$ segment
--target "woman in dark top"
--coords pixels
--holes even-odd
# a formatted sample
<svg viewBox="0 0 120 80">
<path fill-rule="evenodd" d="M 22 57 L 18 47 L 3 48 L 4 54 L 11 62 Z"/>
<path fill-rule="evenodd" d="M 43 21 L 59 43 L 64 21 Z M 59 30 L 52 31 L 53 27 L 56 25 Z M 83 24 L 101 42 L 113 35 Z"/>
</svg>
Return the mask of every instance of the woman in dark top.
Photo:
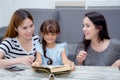
<svg viewBox="0 0 120 80">
<path fill-rule="evenodd" d="M 78 46 L 76 50 L 77 54 L 76 59 L 76 63 L 79 65 L 96 66 L 119 66 L 117 60 L 120 59 L 120 41 L 116 39 L 110 39 L 108 32 L 107 27 L 106 21 L 103 15 L 97 12 L 88 12 L 90 13 L 86 13 L 84 18 L 83 21 L 83 27 L 84 37 L 83 42 L 81 42 Z M 115 62 L 116 60 L 117 62 L 117 63 Z"/>
</svg>

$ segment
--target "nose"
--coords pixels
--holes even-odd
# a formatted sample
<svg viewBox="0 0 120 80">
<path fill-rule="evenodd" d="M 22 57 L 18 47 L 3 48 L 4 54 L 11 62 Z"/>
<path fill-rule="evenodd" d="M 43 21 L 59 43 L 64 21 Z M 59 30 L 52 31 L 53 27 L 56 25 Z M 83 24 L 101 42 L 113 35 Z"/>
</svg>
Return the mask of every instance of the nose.
<svg viewBox="0 0 120 80">
<path fill-rule="evenodd" d="M 26 31 L 31 32 L 32 30 L 30 28 Z"/>
<path fill-rule="evenodd" d="M 84 26 L 82 30 L 83 30 L 83 32 L 87 30 L 86 26 L 85 28 Z"/>
<path fill-rule="evenodd" d="M 51 38 L 53 36 L 50 34 L 49 33 L 48 38 Z"/>
<path fill-rule="evenodd" d="M 28 28 L 27 32 L 28 31 L 30 33 L 33 31 L 32 28 Z"/>
</svg>

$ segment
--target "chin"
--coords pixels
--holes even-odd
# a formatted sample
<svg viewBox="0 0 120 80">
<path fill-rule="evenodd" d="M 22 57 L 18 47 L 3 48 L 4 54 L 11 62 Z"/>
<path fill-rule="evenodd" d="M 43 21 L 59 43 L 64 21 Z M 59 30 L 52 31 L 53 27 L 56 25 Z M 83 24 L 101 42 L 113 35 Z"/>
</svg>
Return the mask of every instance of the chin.
<svg viewBox="0 0 120 80">
<path fill-rule="evenodd" d="M 33 39 L 31 38 L 33 37 L 29 37 L 25 39 L 30 40 Z"/>
<path fill-rule="evenodd" d="M 54 42 L 46 42 L 50 44 Z"/>
<path fill-rule="evenodd" d="M 86 37 L 85 38 L 86 40 L 90 40 L 90 38 Z"/>
</svg>

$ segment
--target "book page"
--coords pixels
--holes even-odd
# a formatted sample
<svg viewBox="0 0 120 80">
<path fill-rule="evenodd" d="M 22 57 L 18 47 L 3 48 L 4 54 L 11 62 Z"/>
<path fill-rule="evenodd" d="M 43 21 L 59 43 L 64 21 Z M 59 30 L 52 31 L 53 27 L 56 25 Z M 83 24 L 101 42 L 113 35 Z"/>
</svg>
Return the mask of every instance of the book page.
<svg viewBox="0 0 120 80">
<path fill-rule="evenodd" d="M 39 66 L 32 66 L 32 67 L 35 71 L 44 72 L 55 74 L 60 74 L 67 73 L 71 72 L 71 67 L 68 65 L 40 65 L 42 66 L 37 67 Z"/>
<path fill-rule="evenodd" d="M 71 71 L 71 67 L 68 65 L 59 65 L 61 66 L 56 66 L 51 68 L 51 73 L 58 72 L 67 71 Z"/>
</svg>

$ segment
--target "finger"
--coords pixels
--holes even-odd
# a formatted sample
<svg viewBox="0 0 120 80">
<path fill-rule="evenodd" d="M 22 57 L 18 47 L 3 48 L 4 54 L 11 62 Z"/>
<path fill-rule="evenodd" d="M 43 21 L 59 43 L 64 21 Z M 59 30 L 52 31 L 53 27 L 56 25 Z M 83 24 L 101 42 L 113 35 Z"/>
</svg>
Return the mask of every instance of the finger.
<svg viewBox="0 0 120 80">
<path fill-rule="evenodd" d="M 39 68 L 40 64 L 38 62 L 34 62 L 33 61 L 32 66 L 38 66 Z"/>
<path fill-rule="evenodd" d="M 30 56 L 28 57 L 32 60 L 34 60 L 34 56 Z"/>
<path fill-rule="evenodd" d="M 79 58 L 86 56 L 82 54 L 80 55 L 76 56 Z"/>
<path fill-rule="evenodd" d="M 80 51 L 81 54 L 87 54 L 87 52 L 85 51 Z"/>
<path fill-rule="evenodd" d="M 75 71 L 75 67 L 74 63 L 69 64 L 71 65 L 73 71 L 74 69 Z"/>
<path fill-rule="evenodd" d="M 33 60 L 29 58 L 28 59 L 27 58 L 28 64 L 32 64 L 33 62 Z"/>
<path fill-rule="evenodd" d="M 23 63 L 25 63 L 25 65 L 31 65 L 31 63 L 27 60 Z"/>
</svg>

